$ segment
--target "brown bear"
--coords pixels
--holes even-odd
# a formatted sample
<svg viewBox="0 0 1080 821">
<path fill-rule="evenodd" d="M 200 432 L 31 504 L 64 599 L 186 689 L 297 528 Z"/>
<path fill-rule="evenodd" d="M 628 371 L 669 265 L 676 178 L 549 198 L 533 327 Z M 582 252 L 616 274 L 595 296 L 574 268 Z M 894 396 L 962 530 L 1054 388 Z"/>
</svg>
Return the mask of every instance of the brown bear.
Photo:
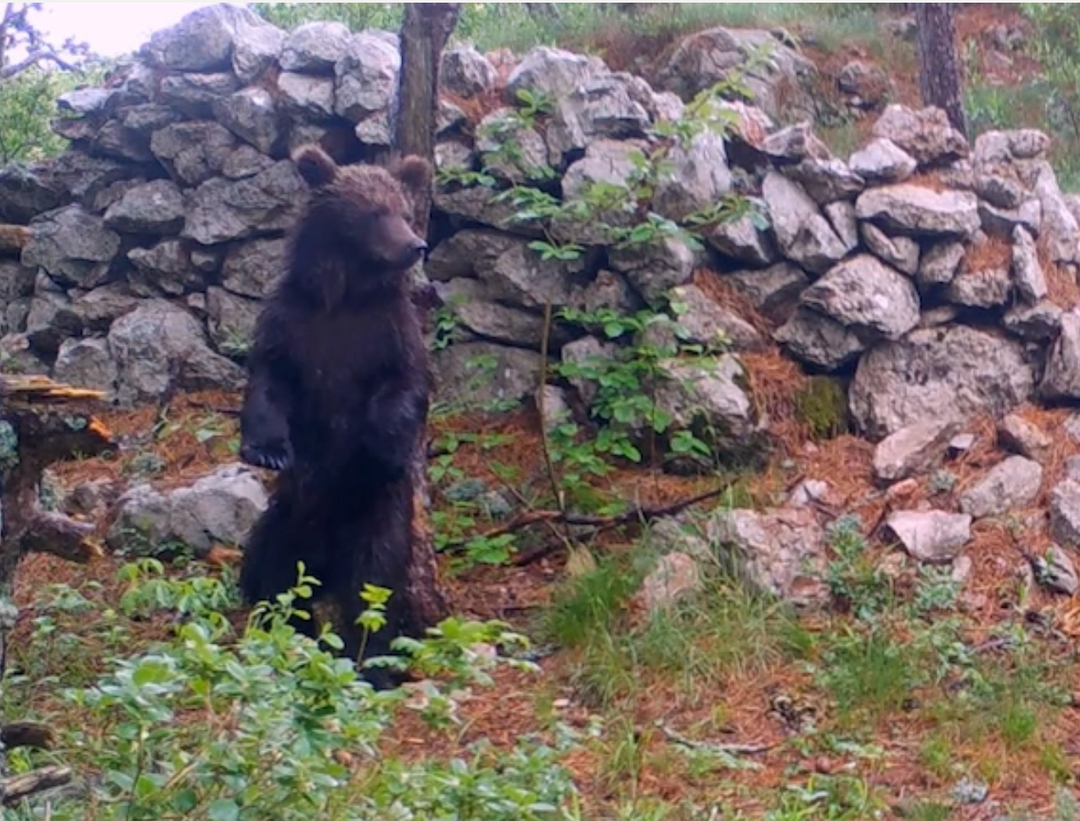
<svg viewBox="0 0 1080 821">
<path fill-rule="evenodd" d="M 310 200 L 287 239 L 286 269 L 258 318 L 247 362 L 248 382 L 241 414 L 241 458 L 249 464 L 280 471 L 269 507 L 252 530 L 240 573 L 240 588 L 248 603 L 271 599 L 295 585 L 299 560 L 319 582 L 313 601 L 326 600 L 338 614 L 345 653 L 354 660 L 388 653 L 392 639 L 421 629 L 409 602 L 406 585 L 413 497 L 411 463 L 426 425 L 430 381 L 426 350 L 418 318 L 410 300 L 409 270 L 428 248 L 407 223 L 416 192 L 431 184 L 432 167 L 420 157 L 407 157 L 386 168 L 371 165 L 339 166 L 321 149 L 307 145 L 293 156 L 298 171 L 311 188 Z M 354 623 L 364 606 L 359 596 L 365 582 L 392 590 L 384 628 L 363 640 L 363 631 Z M 377 687 L 393 681 L 381 670 L 366 674 Z M 314 635 L 313 619 L 294 622 L 305 633 Z"/>
</svg>

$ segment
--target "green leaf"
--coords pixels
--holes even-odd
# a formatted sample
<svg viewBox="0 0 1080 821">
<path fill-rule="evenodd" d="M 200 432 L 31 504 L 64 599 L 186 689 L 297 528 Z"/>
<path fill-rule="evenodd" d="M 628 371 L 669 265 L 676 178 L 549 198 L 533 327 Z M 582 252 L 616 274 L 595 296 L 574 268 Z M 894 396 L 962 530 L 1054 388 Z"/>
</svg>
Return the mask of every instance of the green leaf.
<svg viewBox="0 0 1080 821">
<path fill-rule="evenodd" d="M 235 801 L 228 799 L 218 799 L 209 804 L 207 816 L 208 821 L 238 821 L 240 814 L 240 808 Z"/>
</svg>

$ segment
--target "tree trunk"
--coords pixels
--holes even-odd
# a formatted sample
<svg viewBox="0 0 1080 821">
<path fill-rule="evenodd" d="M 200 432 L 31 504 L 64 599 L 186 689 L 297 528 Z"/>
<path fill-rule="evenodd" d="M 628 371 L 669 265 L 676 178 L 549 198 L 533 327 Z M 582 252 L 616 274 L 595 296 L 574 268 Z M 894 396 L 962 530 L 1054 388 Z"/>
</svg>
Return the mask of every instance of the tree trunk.
<svg viewBox="0 0 1080 821">
<path fill-rule="evenodd" d="M 44 467 L 78 453 L 94 457 L 112 446 L 109 433 L 83 406 L 88 400 L 103 399 L 101 392 L 80 390 L 56 383 L 44 377 L 19 377 L 7 375 L 0 377 L 0 500 L 2 504 L 2 523 L 0 527 L 0 697 L 5 666 L 8 633 L 14 626 L 17 614 L 13 599 L 16 569 L 27 552 L 47 552 L 76 563 L 88 563 L 101 555 L 101 549 L 93 539 L 94 525 L 40 509 L 39 487 Z M 32 794 L 59 786 L 70 780 L 71 772 L 64 767 L 47 767 L 19 776 L 8 776 L 4 748 L 20 746 L 50 747 L 54 736 L 49 727 L 21 721 L 0 728 L 0 804 L 11 805 Z"/>
<path fill-rule="evenodd" d="M 393 126 L 393 150 L 398 156 L 415 155 L 426 159 L 434 165 L 439 69 L 443 49 L 458 19 L 461 4 L 411 4 L 405 4 L 405 15 L 400 36 L 402 60 Z M 430 501 L 427 479 L 426 436 L 421 441 L 413 461 L 413 475 L 415 487 L 409 587 L 409 594 L 418 617 L 428 626 L 446 618 L 448 607 L 439 585 L 438 570 L 428 512 Z M 420 237 L 427 235 L 433 193 L 429 190 L 421 193 L 414 205 L 414 229 Z M 413 280 L 422 288 L 427 283 L 420 265 Z M 422 300 L 414 300 L 423 314 Z"/>
<path fill-rule="evenodd" d="M 919 65 L 919 86 L 923 104 L 943 109 L 953 127 L 966 136 L 967 132 L 961 92 L 961 77 L 957 47 L 953 5 L 946 3 L 925 3 L 916 5 L 917 38 Z"/>
</svg>

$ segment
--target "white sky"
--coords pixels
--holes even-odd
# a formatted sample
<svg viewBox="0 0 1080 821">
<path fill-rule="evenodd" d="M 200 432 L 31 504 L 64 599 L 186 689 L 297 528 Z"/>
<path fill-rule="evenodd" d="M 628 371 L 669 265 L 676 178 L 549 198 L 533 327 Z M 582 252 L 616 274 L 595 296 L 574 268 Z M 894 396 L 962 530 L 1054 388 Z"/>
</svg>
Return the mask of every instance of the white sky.
<svg viewBox="0 0 1080 821">
<path fill-rule="evenodd" d="M 70 35 L 88 43 L 95 52 L 107 56 L 118 56 L 135 50 L 148 40 L 152 32 L 172 25 L 193 10 L 212 3 L 206 2 L 143 2 L 121 3 L 77 2 L 45 2 L 43 11 L 35 17 L 41 28 L 49 32 L 60 42 Z"/>
</svg>

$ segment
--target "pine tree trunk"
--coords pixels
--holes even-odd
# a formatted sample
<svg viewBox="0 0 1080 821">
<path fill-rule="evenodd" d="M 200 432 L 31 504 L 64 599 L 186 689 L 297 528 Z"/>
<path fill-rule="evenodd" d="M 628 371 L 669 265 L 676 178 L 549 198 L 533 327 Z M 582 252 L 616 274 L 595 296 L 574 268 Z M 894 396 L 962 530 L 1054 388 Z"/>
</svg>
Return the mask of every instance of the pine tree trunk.
<svg viewBox="0 0 1080 821">
<path fill-rule="evenodd" d="M 393 125 L 393 146 L 395 154 L 420 156 L 434 164 L 434 158 L 439 69 L 443 49 L 458 19 L 461 4 L 410 4 L 405 4 L 405 15 L 400 36 L 402 59 Z M 414 496 L 412 553 L 410 565 L 409 594 L 418 617 L 427 625 L 436 623 L 447 615 L 448 607 L 439 585 L 438 570 L 428 512 L 430 501 L 427 478 L 426 435 L 421 442 L 413 463 Z M 414 229 L 421 236 L 427 236 L 433 194 L 429 191 L 414 204 Z M 414 300 L 421 311 L 422 300 Z M 421 273 L 415 281 L 425 282 Z"/>
<path fill-rule="evenodd" d="M 953 127 L 966 136 L 967 132 L 961 92 L 961 76 L 957 46 L 953 4 L 945 3 L 922 3 L 915 6 L 919 67 L 919 86 L 923 104 L 943 109 Z"/>
</svg>

